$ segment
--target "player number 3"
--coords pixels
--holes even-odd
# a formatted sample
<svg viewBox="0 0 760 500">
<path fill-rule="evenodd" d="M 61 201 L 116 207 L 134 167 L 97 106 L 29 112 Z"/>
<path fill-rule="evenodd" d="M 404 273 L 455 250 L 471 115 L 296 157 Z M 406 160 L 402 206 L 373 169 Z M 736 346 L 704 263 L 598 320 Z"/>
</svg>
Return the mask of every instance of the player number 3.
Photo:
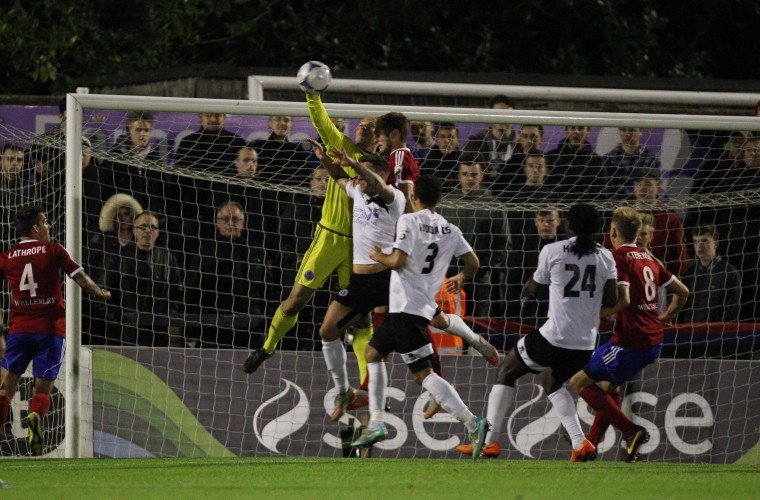
<svg viewBox="0 0 760 500">
<path fill-rule="evenodd" d="M 439 247 L 436 243 L 432 243 L 427 247 L 431 251 L 425 259 L 428 264 L 426 267 L 421 270 L 421 274 L 426 274 L 430 273 L 433 269 L 435 264 L 435 259 L 439 251 Z"/>
</svg>

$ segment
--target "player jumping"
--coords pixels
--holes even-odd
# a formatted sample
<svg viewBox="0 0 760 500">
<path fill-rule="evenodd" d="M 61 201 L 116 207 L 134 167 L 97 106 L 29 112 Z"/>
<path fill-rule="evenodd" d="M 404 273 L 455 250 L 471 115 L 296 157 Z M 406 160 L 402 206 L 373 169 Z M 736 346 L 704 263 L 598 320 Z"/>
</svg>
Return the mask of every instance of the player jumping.
<svg viewBox="0 0 760 500">
<path fill-rule="evenodd" d="M 386 438 L 388 433 L 384 423 L 385 394 L 388 377 L 384 357 L 395 351 L 399 352 L 413 375 L 415 381 L 429 391 L 444 408 L 466 426 L 475 451 L 474 460 L 478 459 L 489 425 L 486 419 L 473 415 L 452 386 L 432 370 L 433 347 L 425 330 L 436 312 L 435 297 L 453 255 L 463 259 L 464 266 L 461 272 L 448 280 L 449 291 L 456 294 L 466 279 L 471 279 L 479 265 L 478 258 L 457 227 L 449 223 L 434 211 L 441 198 L 441 185 L 439 180 L 430 176 L 423 176 L 417 180 L 413 197 L 418 211 L 400 216 L 393 252 L 389 255 L 376 245 L 370 253 L 372 259 L 392 269 L 388 317 L 372 338 L 366 352 L 369 376 L 369 398 L 370 420 L 368 426 L 350 446 L 367 447 Z"/>
</svg>

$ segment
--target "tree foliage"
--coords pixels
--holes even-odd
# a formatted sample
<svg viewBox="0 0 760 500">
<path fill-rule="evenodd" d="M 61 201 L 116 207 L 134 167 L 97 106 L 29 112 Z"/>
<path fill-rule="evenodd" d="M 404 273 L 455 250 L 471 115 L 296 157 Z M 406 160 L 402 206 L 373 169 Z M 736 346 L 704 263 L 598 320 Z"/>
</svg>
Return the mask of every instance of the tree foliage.
<svg viewBox="0 0 760 500">
<path fill-rule="evenodd" d="M 70 90 L 97 77 L 118 77 L 157 69 L 168 70 L 204 65 L 243 67 L 296 67 L 308 59 L 321 59 L 337 70 L 385 69 L 410 71 L 495 72 L 499 73 L 760 79 L 760 66 L 754 63 L 760 41 L 753 33 L 760 19 L 760 3 L 752 0 L 724 0 L 720 2 L 638 0 L 574 0 L 540 2 L 520 0 L 503 3 L 444 2 L 430 3 L 404 0 L 337 2 L 318 0 L 165 0 L 159 3 L 152 0 L 81 0 L 75 3 L 56 0 L 36 0 L 32 2 L 11 1 L 0 17 L 2 94 L 52 94 Z"/>
</svg>

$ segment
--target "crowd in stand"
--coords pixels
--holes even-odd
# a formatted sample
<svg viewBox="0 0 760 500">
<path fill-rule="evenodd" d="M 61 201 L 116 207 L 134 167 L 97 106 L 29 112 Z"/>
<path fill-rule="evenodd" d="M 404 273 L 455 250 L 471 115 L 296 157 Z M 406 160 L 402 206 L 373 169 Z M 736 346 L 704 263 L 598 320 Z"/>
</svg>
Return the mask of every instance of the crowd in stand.
<svg viewBox="0 0 760 500">
<path fill-rule="evenodd" d="M 290 140 L 291 117 L 270 117 L 268 138 L 249 142 L 225 128 L 225 114 L 199 113 L 200 128 L 177 143 L 172 168 L 150 140 L 155 120 L 150 113 L 129 112 L 125 131 L 101 162 L 94 159 L 89 139 L 83 138 L 83 262 L 94 279 L 115 294 L 109 303 L 85 303 L 85 343 L 128 345 L 190 345 L 250 348 L 261 342 L 252 332 L 265 333 L 269 307 L 285 297 L 319 218 L 328 175 L 313 158 L 308 145 Z M 412 122 L 409 144 L 422 172 L 441 177 L 446 192 L 441 213 L 460 227 L 481 259 L 481 269 L 468 289 L 468 315 L 500 317 L 537 325 L 546 317 L 546 303 L 523 300 L 520 289 L 535 267 L 542 246 L 562 238 L 562 204 L 605 200 L 629 204 L 651 216 L 646 247 L 694 292 L 680 319 L 684 322 L 756 321 L 760 221 L 752 201 L 714 206 L 709 203 L 680 214 L 669 207 L 659 159 L 642 141 L 642 128 L 619 128 L 619 143 L 605 155 L 594 153 L 588 126 L 568 126 L 557 147 L 545 152 L 543 126 L 495 124 L 464 139 L 455 123 Z M 0 198 L 3 207 L 0 234 L 6 245 L 15 238 L 10 223 L 15 209 L 32 202 L 45 204 L 56 240 L 63 241 L 64 177 L 61 151 L 64 121 L 29 150 L 10 142 L 3 147 Z M 706 197 L 760 188 L 760 137 L 734 131 L 711 157 L 704 158 L 694 177 L 692 194 Z M 289 348 L 311 348 L 316 334 L 307 325 L 316 324 L 330 293 L 324 290 L 315 297 L 312 322 L 302 316 L 302 330 Z M 503 95 L 491 100 L 492 109 L 510 109 L 515 105 Z M 269 189 L 284 184 L 309 187 L 303 190 Z M 539 206 L 538 210 L 521 210 L 522 206 Z"/>
</svg>

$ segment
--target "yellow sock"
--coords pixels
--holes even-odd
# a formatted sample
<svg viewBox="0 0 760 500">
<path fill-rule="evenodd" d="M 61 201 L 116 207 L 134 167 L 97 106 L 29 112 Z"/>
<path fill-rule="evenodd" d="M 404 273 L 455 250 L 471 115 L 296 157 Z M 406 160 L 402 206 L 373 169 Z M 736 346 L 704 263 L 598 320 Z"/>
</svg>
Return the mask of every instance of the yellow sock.
<svg viewBox="0 0 760 500">
<path fill-rule="evenodd" d="M 293 327 L 297 321 L 298 317 L 298 313 L 292 316 L 285 316 L 282 310 L 282 305 L 280 305 L 276 311 L 273 317 L 268 331 L 268 335 L 263 347 L 266 352 L 270 354 L 274 352 L 278 343 Z"/>
<path fill-rule="evenodd" d="M 365 328 L 353 328 L 353 350 L 357 359 L 360 373 L 360 381 L 362 384 L 365 380 L 367 375 L 367 364 L 365 356 L 365 352 L 373 334 L 373 328 L 371 325 Z"/>
</svg>

